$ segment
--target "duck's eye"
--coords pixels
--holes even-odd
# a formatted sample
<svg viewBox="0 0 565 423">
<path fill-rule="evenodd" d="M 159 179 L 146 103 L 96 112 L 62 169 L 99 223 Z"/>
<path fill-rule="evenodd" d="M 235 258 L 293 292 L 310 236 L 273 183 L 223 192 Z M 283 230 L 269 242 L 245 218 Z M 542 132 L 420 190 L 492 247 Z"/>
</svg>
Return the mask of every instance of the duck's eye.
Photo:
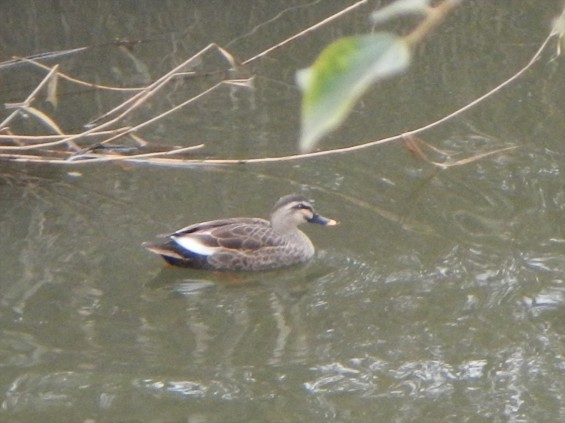
<svg viewBox="0 0 565 423">
<path fill-rule="evenodd" d="M 302 203 L 300 203 L 295 206 L 296 209 L 309 209 L 311 208 L 306 205 Z"/>
</svg>

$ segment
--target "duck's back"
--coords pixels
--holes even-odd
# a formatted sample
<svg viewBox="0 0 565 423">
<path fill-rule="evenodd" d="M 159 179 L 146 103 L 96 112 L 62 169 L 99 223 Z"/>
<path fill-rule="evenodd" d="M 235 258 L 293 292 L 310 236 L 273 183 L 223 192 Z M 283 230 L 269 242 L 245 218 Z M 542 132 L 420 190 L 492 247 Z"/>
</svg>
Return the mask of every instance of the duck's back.
<svg viewBox="0 0 565 423">
<path fill-rule="evenodd" d="M 167 245 L 185 257 L 185 266 L 222 270 L 260 270 L 277 268 L 302 262 L 311 258 L 314 253 L 313 245 L 306 235 L 297 229 L 289 233 L 279 233 L 273 230 L 269 222 L 265 220 L 256 218 L 236 218 L 211 221 L 189 226 L 166 237 L 176 245 Z M 179 264 L 177 259 L 174 264 Z"/>
</svg>

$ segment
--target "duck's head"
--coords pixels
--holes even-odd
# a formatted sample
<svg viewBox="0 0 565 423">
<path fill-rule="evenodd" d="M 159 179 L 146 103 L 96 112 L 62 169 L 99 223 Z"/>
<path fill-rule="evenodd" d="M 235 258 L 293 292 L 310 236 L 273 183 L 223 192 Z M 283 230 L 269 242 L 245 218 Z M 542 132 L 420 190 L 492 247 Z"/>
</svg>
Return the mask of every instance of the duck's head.
<svg viewBox="0 0 565 423">
<path fill-rule="evenodd" d="M 338 224 L 335 220 L 324 217 L 318 214 L 314 209 L 311 201 L 299 194 L 292 194 L 283 197 L 278 200 L 274 206 L 271 213 L 270 219 L 273 229 L 280 231 L 291 230 L 295 228 L 299 225 L 306 222 L 311 223 L 315 223 L 328 226 L 332 226 Z"/>
</svg>

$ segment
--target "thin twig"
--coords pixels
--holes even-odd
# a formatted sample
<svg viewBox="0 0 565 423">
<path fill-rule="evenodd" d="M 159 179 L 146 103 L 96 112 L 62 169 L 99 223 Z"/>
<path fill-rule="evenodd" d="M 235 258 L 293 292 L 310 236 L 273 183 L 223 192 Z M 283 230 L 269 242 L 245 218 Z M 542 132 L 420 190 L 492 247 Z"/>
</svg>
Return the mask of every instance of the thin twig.
<svg viewBox="0 0 565 423">
<path fill-rule="evenodd" d="M 135 91 L 139 91 L 145 89 L 142 87 L 131 87 L 127 88 L 121 87 L 116 87 L 98 84 L 74 78 L 62 72 L 58 72 L 59 77 L 73 83 L 91 88 L 115 91 L 123 91 L 128 92 Z M 26 62 L 46 70 L 51 69 L 47 66 L 34 60 L 26 58 L 19 58 L 20 61 Z"/>
<path fill-rule="evenodd" d="M 0 140 L 4 139 L 11 140 L 28 140 L 42 142 L 46 140 L 51 139 L 58 140 L 68 136 L 75 135 L 83 135 L 82 134 L 73 134 L 51 135 L 29 135 L 7 134 L 0 134 Z M 95 132 L 85 135 L 85 137 L 92 137 L 108 135 L 114 134 L 116 130 L 117 131 L 125 128 L 117 128 L 119 129 L 105 131 Z M 6 146 L 0 146 L 0 150 L 8 148 L 20 149 L 22 147 Z M 34 148 L 34 145 L 30 145 L 29 148 Z M 25 146 L 26 148 L 29 146 Z"/>
<path fill-rule="evenodd" d="M 90 47 L 81 47 L 68 50 L 62 50 L 51 52 L 46 52 L 26 57 L 26 58 L 13 57 L 11 60 L 0 62 L 0 69 L 16 66 L 25 59 L 27 60 L 52 59 L 71 54 L 81 52 L 88 49 Z"/>
<path fill-rule="evenodd" d="M 195 96 L 177 105 L 154 117 L 135 126 L 129 128 L 123 132 L 117 135 L 115 135 L 101 142 L 101 144 L 106 144 L 129 133 L 135 132 L 142 128 L 151 124 L 158 120 L 163 118 L 172 113 L 180 109 L 202 97 L 208 94 L 220 86 L 227 81 L 223 81 L 216 84 Z"/>
<path fill-rule="evenodd" d="M 243 66 L 255 60 L 268 54 L 275 50 L 304 35 L 315 30 L 328 23 L 355 9 L 360 6 L 367 3 L 368 0 L 361 0 L 331 16 L 304 30 L 286 39 L 275 45 L 252 57 L 242 62 Z"/>
<path fill-rule="evenodd" d="M 94 121 L 97 122 L 108 117 L 117 112 L 125 108 L 120 114 L 105 122 L 94 126 L 87 130 L 83 134 L 87 134 L 93 132 L 98 132 L 118 122 L 126 116 L 145 101 L 152 96 L 170 80 L 181 69 L 210 49 L 215 47 L 215 44 L 210 44 L 198 53 L 175 68 L 148 86 L 141 92 L 132 97 Z M 70 141 L 80 137 L 82 134 L 78 134 L 61 141 Z M 156 118 L 150 119 L 149 124 L 161 117 L 166 116 L 170 112 L 166 112 Z M 113 140 L 131 131 L 123 131 L 125 132 L 111 138 Z M 149 123 L 143 123 L 135 127 L 138 129 Z M 192 98 L 182 103 L 185 105 L 193 101 Z M 179 107 L 175 107 L 174 110 L 178 110 Z M 106 140 L 102 142 L 107 142 L 110 140 Z M 201 94 L 196 97 L 201 97 Z M 206 90 L 208 93 L 210 90 Z"/>
<path fill-rule="evenodd" d="M 109 117 L 125 108 L 125 110 L 121 114 L 111 120 L 112 123 L 122 118 L 153 95 L 165 84 L 181 70 L 209 50 L 216 47 L 215 43 L 211 43 L 199 52 L 176 67 L 146 87 L 140 92 L 122 103 L 103 115 L 91 122 L 91 125 Z"/>
<path fill-rule="evenodd" d="M 413 46 L 421 42 L 423 38 L 434 30 L 438 26 L 439 26 L 451 11 L 453 9 L 460 4 L 462 0 L 445 0 L 437 6 L 428 9 L 426 17 L 414 30 L 404 37 L 404 40 L 408 45 Z"/>
<path fill-rule="evenodd" d="M 203 148 L 205 144 L 200 144 L 198 145 L 190 146 L 167 151 L 159 152 L 148 153 L 138 154 L 130 156 L 126 156 L 115 154 L 86 154 L 78 156 L 74 156 L 71 160 L 76 162 L 81 161 L 95 162 L 108 161 L 123 161 L 126 159 L 144 159 L 179 154 L 194 150 Z"/>
<path fill-rule="evenodd" d="M 125 133 L 129 127 L 125 127 L 123 128 L 119 128 L 112 131 L 98 132 L 94 131 L 87 133 L 88 131 L 82 133 L 69 135 L 70 134 L 65 135 L 62 139 L 60 134 L 57 136 L 59 140 L 44 143 L 40 143 L 21 146 L 0 146 L 0 151 L 5 150 L 32 150 L 37 149 L 48 148 L 58 146 L 83 137 L 90 136 L 98 136 L 105 133 L 111 133 L 113 134 L 117 132 Z M 43 136 L 40 138 L 50 139 L 50 136 Z"/>
<path fill-rule="evenodd" d="M 28 96 L 21 104 L 23 106 L 29 106 L 33 101 L 38 92 L 47 84 L 48 84 L 53 74 L 57 72 L 59 65 L 55 65 L 45 77 L 38 85 Z M 4 127 L 16 116 L 21 112 L 17 110 L 12 113 L 0 124 L 0 128 Z"/>
</svg>

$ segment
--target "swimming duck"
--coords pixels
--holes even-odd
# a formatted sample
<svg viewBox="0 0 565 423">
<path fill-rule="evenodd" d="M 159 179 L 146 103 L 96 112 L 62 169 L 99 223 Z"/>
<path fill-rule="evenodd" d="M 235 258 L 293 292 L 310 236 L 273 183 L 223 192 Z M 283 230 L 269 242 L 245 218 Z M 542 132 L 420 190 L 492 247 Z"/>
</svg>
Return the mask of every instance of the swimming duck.
<svg viewBox="0 0 565 423">
<path fill-rule="evenodd" d="M 337 225 L 336 221 L 319 215 L 314 209 L 311 202 L 305 196 L 292 194 L 280 198 L 273 207 L 269 220 L 257 218 L 228 218 L 199 223 L 188 226 L 154 241 L 141 244 L 148 250 L 163 257 L 171 265 L 223 271 L 253 271 L 273 269 L 305 262 L 314 256 L 314 246 L 308 237 L 297 226 L 305 222 L 330 226 Z"/>
</svg>

